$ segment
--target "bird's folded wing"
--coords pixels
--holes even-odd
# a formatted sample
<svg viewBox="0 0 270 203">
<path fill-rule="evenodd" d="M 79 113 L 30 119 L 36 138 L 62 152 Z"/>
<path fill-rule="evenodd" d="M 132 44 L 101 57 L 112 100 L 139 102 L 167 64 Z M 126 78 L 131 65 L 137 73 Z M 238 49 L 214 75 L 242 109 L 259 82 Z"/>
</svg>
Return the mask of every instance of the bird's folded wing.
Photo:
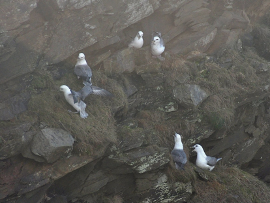
<svg viewBox="0 0 270 203">
<path fill-rule="evenodd" d="M 172 157 L 175 162 L 185 163 L 187 162 L 187 158 L 185 152 L 182 150 L 173 150 L 171 153 Z"/>
<path fill-rule="evenodd" d="M 218 160 L 214 157 L 207 156 L 206 158 L 207 162 L 207 164 L 211 166 L 215 166 L 215 165 L 217 161 Z"/>
<path fill-rule="evenodd" d="M 79 93 L 70 89 L 70 90 L 72 94 L 71 94 L 73 98 L 74 102 L 74 104 L 79 102 L 80 101 L 80 97 Z"/>
<path fill-rule="evenodd" d="M 92 73 L 91 68 L 87 65 L 75 65 L 74 72 L 75 74 L 81 77 L 83 76 L 86 77 L 92 77 Z"/>
</svg>

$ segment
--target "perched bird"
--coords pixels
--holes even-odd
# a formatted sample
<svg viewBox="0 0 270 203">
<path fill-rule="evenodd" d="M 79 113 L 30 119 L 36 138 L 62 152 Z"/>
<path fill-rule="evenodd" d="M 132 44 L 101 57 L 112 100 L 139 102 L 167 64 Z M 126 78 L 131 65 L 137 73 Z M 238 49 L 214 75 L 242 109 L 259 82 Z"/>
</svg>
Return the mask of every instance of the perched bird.
<svg viewBox="0 0 270 203">
<path fill-rule="evenodd" d="M 175 143 L 174 148 L 171 152 L 171 155 L 175 164 L 176 169 L 183 170 L 184 170 L 184 167 L 187 162 L 187 158 L 185 153 L 183 149 L 183 145 L 181 139 L 181 135 L 175 133 L 174 137 Z"/>
<path fill-rule="evenodd" d="M 204 151 L 201 145 L 197 144 L 193 146 L 194 150 L 192 150 L 197 152 L 197 154 L 196 165 L 201 168 L 203 169 L 207 169 L 211 171 L 213 170 L 217 162 L 223 158 L 218 158 L 207 156 Z"/>
<path fill-rule="evenodd" d="M 80 100 L 84 100 L 88 95 L 93 94 L 103 96 L 111 97 L 114 95 L 110 93 L 110 92 L 106 90 L 93 85 L 87 82 L 86 81 L 85 85 L 80 91 L 76 92 L 77 91 L 70 90 L 73 97 L 74 103 L 76 103 L 80 101 Z"/>
<path fill-rule="evenodd" d="M 136 36 L 131 42 L 129 45 L 129 47 L 133 47 L 138 49 L 142 47 L 144 42 L 143 39 L 143 32 L 141 31 L 139 31 Z"/>
<path fill-rule="evenodd" d="M 65 85 L 61 85 L 63 86 L 60 86 L 60 91 L 63 91 L 64 93 L 65 98 L 68 103 L 80 113 L 80 117 L 83 118 L 87 118 L 88 116 L 88 115 L 85 110 L 86 106 L 86 104 L 81 100 L 76 102 L 75 103 L 74 98 L 71 91 L 69 87 Z"/>
<path fill-rule="evenodd" d="M 159 57 L 157 56 L 161 57 L 161 54 L 164 52 L 165 48 L 164 42 L 161 36 L 161 33 L 159 32 L 155 32 L 152 37 L 151 49 L 152 55 L 155 57 Z"/>
<path fill-rule="evenodd" d="M 83 53 L 79 53 L 77 60 L 77 63 L 75 64 L 74 73 L 77 75 L 78 79 L 81 78 L 83 79 L 83 83 L 85 84 L 87 82 L 91 84 L 91 80 L 92 74 L 91 68 L 88 65 L 85 59 L 85 55 Z"/>
</svg>

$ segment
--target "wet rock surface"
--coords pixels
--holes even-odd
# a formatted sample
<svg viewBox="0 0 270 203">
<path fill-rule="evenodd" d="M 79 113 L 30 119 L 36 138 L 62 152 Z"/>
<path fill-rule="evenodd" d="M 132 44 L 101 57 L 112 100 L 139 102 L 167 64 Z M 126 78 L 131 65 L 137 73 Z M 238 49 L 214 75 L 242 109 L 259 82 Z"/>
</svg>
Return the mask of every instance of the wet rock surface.
<svg viewBox="0 0 270 203">
<path fill-rule="evenodd" d="M 256 176 L 269 185 L 269 115 L 270 111 L 269 88 L 269 31 L 270 27 L 269 14 L 262 18 L 269 10 L 270 4 L 267 0 L 254 1 L 250 0 L 244 2 L 235 0 L 225 2 L 196 0 L 170 1 L 136 0 L 120 1 L 89 1 L 29 0 L 24 2 L 8 1 L 0 2 L 1 11 L 0 16 L 0 150 L 0 202 L 73 202 L 115 202 L 219 202 L 223 201 L 240 202 L 270 202 L 270 192 L 266 185 L 253 176 Z M 92 83 L 113 93 L 114 97 L 110 99 L 92 95 L 86 98 L 88 118 L 83 119 L 67 110 L 72 110 L 59 90 L 60 85 L 65 84 L 75 90 L 82 89 L 82 83 L 74 76 L 73 69 L 79 52 L 85 53 L 87 61 L 93 72 Z M 196 143 L 200 143 L 208 155 L 222 157 L 221 161 L 212 172 L 204 171 L 195 166 L 195 155 L 189 148 Z M 169 155 L 174 143 L 173 138 L 174 131 L 183 135 L 184 149 L 189 159 L 185 171 L 177 171 Z M 160 31 L 165 42 L 164 62 L 152 57 L 150 51 L 151 35 L 153 31 Z M 144 47 L 138 50 L 126 48 L 139 30 L 144 31 Z"/>
</svg>

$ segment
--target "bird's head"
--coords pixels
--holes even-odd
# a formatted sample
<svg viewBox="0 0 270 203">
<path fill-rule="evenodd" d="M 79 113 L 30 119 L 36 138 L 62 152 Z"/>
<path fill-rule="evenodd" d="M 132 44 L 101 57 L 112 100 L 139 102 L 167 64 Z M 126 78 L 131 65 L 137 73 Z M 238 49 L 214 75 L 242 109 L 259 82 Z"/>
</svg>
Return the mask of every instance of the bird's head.
<svg viewBox="0 0 270 203">
<path fill-rule="evenodd" d="M 82 60 L 86 58 L 85 57 L 84 53 L 79 53 L 78 58 L 78 60 Z"/>
<path fill-rule="evenodd" d="M 138 35 L 138 38 L 143 37 L 143 32 L 141 31 L 139 31 L 137 35 Z"/>
<path fill-rule="evenodd" d="M 198 153 L 202 151 L 204 151 L 201 145 L 197 144 L 196 144 L 191 148 L 194 148 L 193 152 L 194 151 L 196 151 Z"/>
<path fill-rule="evenodd" d="M 60 87 L 60 91 L 61 91 L 65 92 L 70 91 L 69 87 L 65 85 L 61 85 Z"/>
<path fill-rule="evenodd" d="M 155 45 L 160 43 L 160 38 L 157 36 L 156 35 L 153 39 L 152 44 Z"/>
<path fill-rule="evenodd" d="M 181 143 L 182 142 L 181 139 L 181 135 L 175 132 L 174 138 L 175 142 L 175 143 L 179 143 L 180 142 Z"/>
</svg>

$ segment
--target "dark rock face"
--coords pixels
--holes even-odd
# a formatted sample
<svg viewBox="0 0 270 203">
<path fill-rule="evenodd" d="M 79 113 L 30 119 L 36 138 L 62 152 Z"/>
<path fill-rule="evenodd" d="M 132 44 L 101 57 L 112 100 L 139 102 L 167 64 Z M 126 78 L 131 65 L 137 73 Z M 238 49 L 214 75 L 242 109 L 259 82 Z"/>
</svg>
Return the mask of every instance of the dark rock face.
<svg viewBox="0 0 270 203">
<path fill-rule="evenodd" d="M 230 197 L 252 199 L 240 193 L 235 194 L 233 189 L 221 178 L 237 172 L 241 181 L 247 184 L 239 171 L 228 166 L 235 165 L 243 169 L 269 183 L 269 106 L 269 62 L 259 56 L 269 59 L 269 18 L 265 18 L 262 25 L 252 28 L 259 18 L 269 12 L 270 2 L 266 0 L 229 1 L 179 0 L 166 1 L 156 0 L 133 0 L 123 1 L 105 0 L 93 1 L 75 0 L 71 1 L 49 0 L 28 0 L 21 2 L 4 0 L 0 2 L 0 114 L 0 202 L 115 202 L 195 202 L 207 194 L 201 194 L 200 188 L 205 188 L 210 192 L 212 185 L 216 192 L 214 196 L 219 198 L 208 202 L 217 202 L 225 199 L 222 195 L 226 189 Z M 85 100 L 89 117 L 83 120 L 76 114 L 68 112 L 70 108 L 59 91 L 59 86 L 65 84 L 76 90 L 82 89 L 82 83 L 72 74 L 78 52 L 84 52 L 88 63 L 93 71 L 93 84 L 112 92 L 115 96 L 109 99 L 91 95 Z M 195 168 L 194 163 L 195 155 L 189 151 L 189 147 L 196 143 L 200 143 L 209 155 L 222 157 L 223 164 L 229 167 L 217 166 L 212 174 Z M 183 136 L 184 149 L 189 159 L 185 171 L 176 171 L 169 154 L 173 146 L 173 135 L 176 130 Z M 160 31 L 165 42 L 164 61 L 152 58 L 150 48 L 152 31 Z M 139 50 L 128 48 L 128 44 L 139 30 L 144 31 L 144 46 Z M 266 191 L 265 202 L 269 202 L 269 189 L 259 183 L 261 191 Z M 246 195 L 251 194 L 254 199 L 257 194 L 243 191 Z"/>
<path fill-rule="evenodd" d="M 1 140 L 4 140 L 1 142 L 0 159 L 4 160 L 13 156 L 20 154 L 23 149 L 27 147 L 30 143 L 35 133 L 35 131 L 31 130 L 31 125 L 32 127 L 33 123 L 24 123 L 17 125 L 7 128 L 2 128 L 2 131 Z"/>
<path fill-rule="evenodd" d="M 67 132 L 61 129 L 45 128 L 35 135 L 30 146 L 29 145 L 31 153 L 23 153 L 24 157 L 28 158 L 32 158 L 37 161 L 44 159 L 49 163 L 53 163 L 54 162 L 61 157 L 66 155 L 72 151 L 74 140 L 72 136 Z M 40 157 L 36 159 L 35 158 L 36 156 Z"/>
</svg>

